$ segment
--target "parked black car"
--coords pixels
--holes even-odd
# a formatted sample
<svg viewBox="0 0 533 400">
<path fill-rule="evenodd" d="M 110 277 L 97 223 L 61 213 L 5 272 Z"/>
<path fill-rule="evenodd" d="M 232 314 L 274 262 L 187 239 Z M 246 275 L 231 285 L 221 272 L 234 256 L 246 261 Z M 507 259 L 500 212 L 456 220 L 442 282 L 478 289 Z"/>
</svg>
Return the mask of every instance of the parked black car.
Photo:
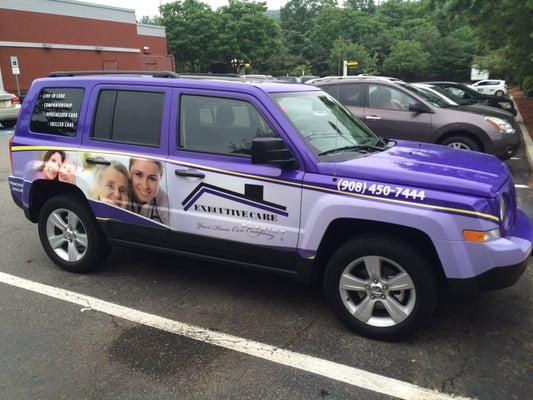
<svg viewBox="0 0 533 400">
<path fill-rule="evenodd" d="M 500 108 L 510 112 L 515 116 L 517 115 L 517 111 L 512 100 L 506 97 L 502 96 L 489 95 L 483 94 L 463 84 L 454 82 L 442 81 L 431 81 L 427 82 L 419 82 L 421 83 L 430 84 L 447 90 L 459 97 L 465 102 L 460 105 L 482 104 Z"/>
</svg>

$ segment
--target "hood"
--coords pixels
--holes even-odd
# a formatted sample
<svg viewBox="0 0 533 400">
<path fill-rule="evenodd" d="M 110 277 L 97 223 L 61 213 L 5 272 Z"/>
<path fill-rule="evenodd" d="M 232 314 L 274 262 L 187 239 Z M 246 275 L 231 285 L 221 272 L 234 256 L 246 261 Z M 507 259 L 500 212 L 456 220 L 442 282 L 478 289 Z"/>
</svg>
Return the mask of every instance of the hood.
<svg viewBox="0 0 533 400">
<path fill-rule="evenodd" d="M 503 109 L 499 109 L 495 107 L 479 104 L 473 104 L 471 105 L 459 105 L 456 109 L 463 111 L 472 112 L 477 114 L 481 114 L 487 116 L 491 116 L 500 118 L 506 120 L 514 120 L 514 117 L 512 113 L 507 111 Z"/>
<path fill-rule="evenodd" d="M 381 152 L 375 152 L 365 157 L 357 158 L 337 163 L 335 167 L 329 163 L 331 169 L 328 173 L 334 173 L 338 176 L 351 177 L 404 185 L 409 185 L 429 189 L 483 197 L 493 197 L 509 178 L 509 172 L 507 166 L 495 156 L 466 150 L 460 150 L 433 144 L 402 141 L 396 141 L 396 146 Z"/>
</svg>

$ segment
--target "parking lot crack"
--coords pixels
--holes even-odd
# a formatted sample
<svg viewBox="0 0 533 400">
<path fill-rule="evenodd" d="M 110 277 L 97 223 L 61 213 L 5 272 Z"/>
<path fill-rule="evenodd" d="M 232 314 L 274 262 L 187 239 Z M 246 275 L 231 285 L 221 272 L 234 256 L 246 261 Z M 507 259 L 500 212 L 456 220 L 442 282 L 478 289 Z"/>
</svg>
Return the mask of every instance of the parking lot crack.
<svg viewBox="0 0 533 400">
<path fill-rule="evenodd" d="M 464 360 L 456 374 L 443 381 L 442 385 L 441 386 L 441 392 L 448 393 L 453 393 L 454 391 L 455 385 L 457 380 L 461 378 L 465 372 L 467 364 L 467 360 Z"/>
<path fill-rule="evenodd" d="M 291 346 L 292 348 L 292 344 L 302 337 L 315 323 L 315 319 L 313 319 L 309 321 L 309 323 L 304 326 L 300 329 L 295 332 L 288 340 L 286 340 L 282 347 L 284 349 L 290 349 Z"/>
</svg>

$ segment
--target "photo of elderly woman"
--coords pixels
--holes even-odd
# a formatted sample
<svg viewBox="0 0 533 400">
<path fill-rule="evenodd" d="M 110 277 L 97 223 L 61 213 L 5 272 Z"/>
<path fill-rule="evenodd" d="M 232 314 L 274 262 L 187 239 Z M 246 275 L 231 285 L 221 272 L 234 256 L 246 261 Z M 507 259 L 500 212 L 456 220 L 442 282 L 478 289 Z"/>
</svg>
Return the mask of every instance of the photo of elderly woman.
<svg viewBox="0 0 533 400">
<path fill-rule="evenodd" d="M 38 167 L 34 176 L 34 179 L 42 179 L 53 180 L 57 178 L 60 169 L 65 159 L 66 155 L 65 151 L 59 150 L 49 150 L 44 154 L 42 162 L 40 166 Z"/>
<path fill-rule="evenodd" d="M 168 201 L 165 192 L 161 189 L 160 184 L 163 174 L 163 167 L 161 163 L 157 161 L 144 159 L 131 158 L 129 166 L 130 184 L 130 200 L 128 205 L 128 209 L 139 214 L 167 225 L 169 224 Z"/>
<path fill-rule="evenodd" d="M 126 208 L 129 200 L 129 178 L 127 169 L 120 161 L 112 160 L 109 165 L 101 166 L 96 173 L 96 181 L 95 194 L 97 199 L 121 208 Z"/>
</svg>

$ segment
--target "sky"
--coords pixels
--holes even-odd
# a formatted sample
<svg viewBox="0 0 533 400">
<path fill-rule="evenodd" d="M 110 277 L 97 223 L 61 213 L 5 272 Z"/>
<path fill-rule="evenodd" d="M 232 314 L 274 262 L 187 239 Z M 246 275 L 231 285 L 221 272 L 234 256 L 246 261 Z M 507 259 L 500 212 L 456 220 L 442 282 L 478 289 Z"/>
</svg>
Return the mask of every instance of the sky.
<svg viewBox="0 0 533 400">
<path fill-rule="evenodd" d="M 148 16 L 150 17 L 158 15 L 158 11 L 159 5 L 173 2 L 176 0 L 83 0 L 84 2 L 107 5 L 121 8 L 132 9 L 136 10 L 136 17 L 138 20 L 144 16 Z M 262 1 L 266 1 L 268 9 L 277 10 L 286 4 L 287 0 L 260 0 Z M 228 0 L 199 0 L 202 2 L 210 5 L 213 10 L 216 10 L 217 8 L 228 4 Z M 248 0 L 251 2 L 254 0 Z"/>
</svg>

